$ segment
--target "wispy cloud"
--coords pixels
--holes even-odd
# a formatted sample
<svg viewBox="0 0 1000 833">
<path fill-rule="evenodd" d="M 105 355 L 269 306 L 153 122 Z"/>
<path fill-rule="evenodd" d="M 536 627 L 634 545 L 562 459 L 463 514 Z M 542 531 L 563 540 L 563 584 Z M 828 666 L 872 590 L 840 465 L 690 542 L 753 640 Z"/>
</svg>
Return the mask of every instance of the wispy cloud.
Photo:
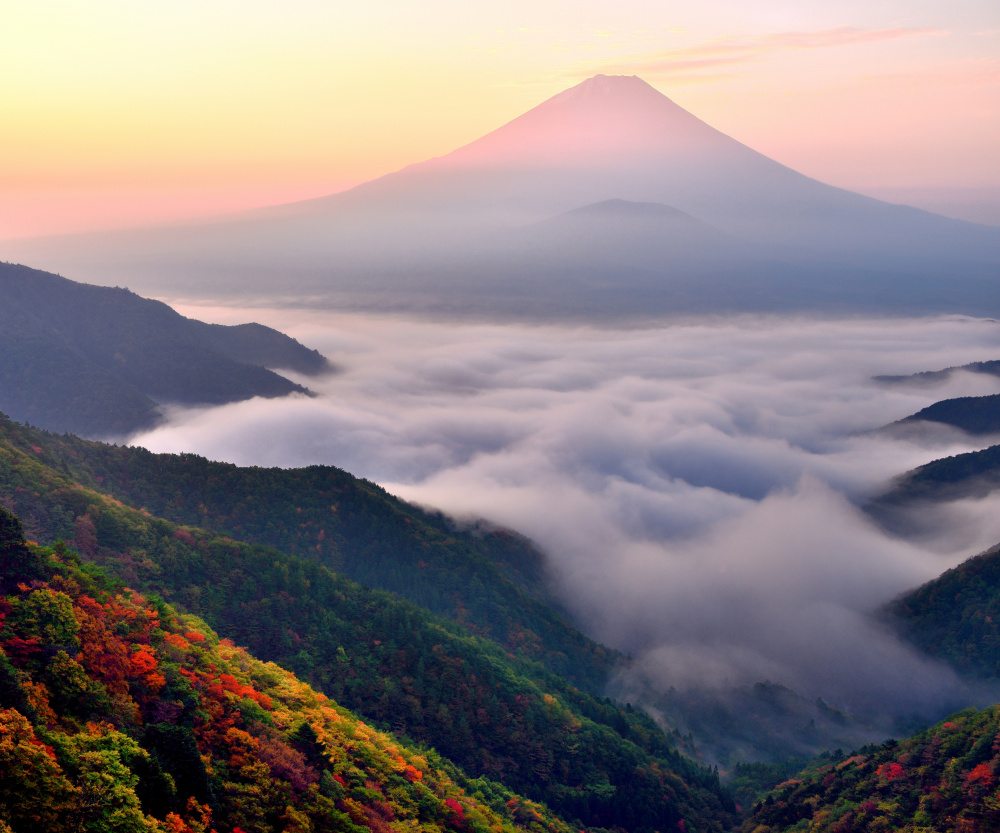
<svg viewBox="0 0 1000 833">
<path fill-rule="evenodd" d="M 869 82 L 904 81 L 925 88 L 930 86 L 939 87 L 992 85 L 1000 84 L 1000 60 L 993 58 L 981 58 L 961 62 L 945 68 L 937 68 L 933 71 L 926 71 L 910 73 L 882 73 L 863 76 L 861 80 Z"/>
<path fill-rule="evenodd" d="M 671 75 L 684 76 L 723 69 L 757 61 L 768 55 L 784 52 L 820 49 L 862 44 L 869 44 L 905 38 L 948 34 L 945 30 L 903 27 L 871 30 L 845 26 L 816 31 L 771 33 L 752 37 L 715 39 L 688 47 L 632 54 L 602 66 L 600 71 L 608 73 L 623 73 L 628 72 L 658 76 Z"/>
</svg>

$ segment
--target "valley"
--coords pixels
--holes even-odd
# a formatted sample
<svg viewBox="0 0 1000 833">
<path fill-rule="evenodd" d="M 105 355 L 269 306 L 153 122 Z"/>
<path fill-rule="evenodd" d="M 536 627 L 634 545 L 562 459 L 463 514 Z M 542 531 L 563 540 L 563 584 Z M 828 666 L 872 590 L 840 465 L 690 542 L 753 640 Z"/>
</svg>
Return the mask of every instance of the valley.
<svg viewBox="0 0 1000 833">
<path fill-rule="evenodd" d="M 447 508 L 450 515 L 399 500 L 380 486 L 328 465 L 257 467 L 90 441 L 4 421 L 0 449 L 0 502 L 20 517 L 30 538 L 52 546 L 61 541 L 133 589 L 179 606 L 265 661 L 275 661 L 384 732 L 433 748 L 472 779 L 487 778 L 589 829 L 653 830 L 682 817 L 695 829 L 731 829 L 740 816 L 726 785 L 755 763 L 767 767 L 741 801 L 756 804 L 775 781 L 768 773 L 796 772 L 815 756 L 906 735 L 964 705 L 989 703 L 993 672 L 967 659 L 991 644 L 988 629 L 945 639 L 958 625 L 922 600 L 963 591 L 926 588 L 890 608 L 906 643 L 880 625 L 880 607 L 976 551 L 968 540 L 930 557 L 915 544 L 902 561 L 898 542 L 867 531 L 859 507 L 875 487 L 943 446 L 857 429 L 921 410 L 920 404 L 975 385 L 989 398 L 990 374 L 943 376 L 884 387 L 870 370 L 926 363 L 960 330 L 972 336 L 953 356 L 980 354 L 996 339 L 992 326 L 942 321 L 921 327 L 925 346 L 913 353 L 911 324 L 809 323 L 814 338 L 826 328 L 828 349 L 863 347 L 833 359 L 823 351 L 791 373 L 774 363 L 783 341 L 798 339 L 802 321 L 763 329 L 753 322 L 581 333 L 574 336 L 600 363 L 667 338 L 663 363 L 646 365 L 644 399 L 661 380 L 659 412 L 660 444 L 641 451 L 670 473 L 671 501 L 714 494 L 717 508 L 695 525 L 670 527 L 669 515 L 646 520 L 662 539 L 655 586 L 661 602 L 696 585 L 708 609 L 702 618 L 690 608 L 656 619 L 633 585 L 634 608 L 617 622 L 586 606 L 567 555 L 586 555 L 560 525 L 541 527 L 531 517 L 503 512 L 503 493 L 492 490 L 497 510 L 452 501 L 447 490 L 419 503 Z M 705 571 L 739 569 L 740 548 L 725 562 L 722 530 L 778 529 L 770 518 L 805 511 L 816 524 L 826 511 L 837 513 L 843 544 L 875 554 L 877 570 L 857 573 L 858 581 L 879 584 L 861 606 L 848 594 L 821 599 L 841 605 L 842 618 L 827 635 L 831 651 L 850 651 L 850 664 L 892 660 L 900 675 L 865 676 L 846 688 L 842 670 L 824 677 L 807 661 L 796 661 L 792 641 L 766 636 L 760 618 L 713 620 L 712 594 L 726 591 L 725 577 L 711 590 L 702 573 L 665 573 L 695 553 Z M 335 403 L 343 427 L 348 406 L 373 414 L 361 393 L 370 383 L 362 340 L 352 345 L 342 329 L 325 348 L 339 372 L 312 378 L 314 396 L 172 410 L 141 443 L 178 442 L 196 449 L 199 425 L 222 424 L 231 437 L 239 437 L 240 408 L 253 420 L 293 403 L 315 415 Z M 422 324 L 397 320 L 404 349 L 398 360 L 426 366 L 425 376 L 391 372 L 401 389 L 375 388 L 387 406 L 402 395 L 426 427 L 429 404 L 451 419 L 460 398 L 506 408 L 520 370 L 493 367 L 474 390 L 453 363 L 446 376 L 421 354 Z M 767 379 L 756 399 L 740 394 L 741 429 L 708 419 L 731 445 L 710 480 L 684 456 L 670 457 L 663 432 L 712 377 L 713 397 L 749 375 Z M 800 629 L 820 607 L 798 600 L 813 578 L 795 561 L 802 538 L 781 539 L 770 532 L 760 545 L 789 555 L 769 567 L 804 583 L 777 597 L 745 572 L 734 577 L 744 593 L 757 593 L 776 623 L 795 621 Z M 749 469 L 739 456 L 758 443 L 769 459 L 799 419 L 804 384 L 814 393 L 817 419 L 847 394 L 859 410 L 843 410 L 818 434 L 795 437 L 785 470 Z M 516 435 L 473 454 L 447 454 L 433 467 L 395 469 L 411 479 L 392 486 L 412 498 L 427 484 L 517 448 Z M 740 631 L 744 645 L 786 661 L 779 677 L 765 660 L 716 670 L 727 654 L 717 646 L 692 666 L 690 649 Z M 559 379 L 553 346 L 567 331 L 535 331 L 535 347 L 518 347 L 533 367 Z M 730 344 L 754 345 L 758 358 L 706 376 L 692 345 L 700 339 L 708 355 L 736 355 Z M 476 338 L 495 356 L 501 330 L 469 324 L 465 332 L 469 367 L 483 371 Z M 556 396 L 575 391 L 584 410 L 607 386 L 584 372 L 580 350 L 573 348 L 577 379 Z M 943 586 L 986 575 L 975 560 L 938 580 Z M 750 414 L 778 419 L 772 434 L 746 430 Z M 925 482 L 941 463 L 929 462 L 900 483 Z M 968 602 L 988 621 L 992 590 Z M 860 361 L 847 386 L 835 376 L 846 363 Z M 953 671 L 906 646 L 910 641 L 951 664 Z M 878 450 L 879 466 L 860 471 L 857 460 Z M 903 693 L 915 673 L 923 683 L 919 699 Z M 987 541 L 995 529 L 984 515 L 975 533 Z M 989 449 L 968 455 L 988 474 Z M 325 344 L 308 326 L 297 335 L 307 344 Z M 650 552 L 639 536 L 618 552 Z M 294 447 L 250 443 L 268 454 Z M 878 331 L 886 344 L 873 354 L 871 336 Z M 674 785 L 661 801 L 664 772 Z M 992 491 L 949 494 L 951 501 Z M 672 351 L 682 344 L 687 353 L 680 364 Z M 528 530 L 537 543 L 508 529 Z M 280 325 L 281 310 L 266 315 Z M 962 447 L 953 435 L 944 447 Z"/>
</svg>

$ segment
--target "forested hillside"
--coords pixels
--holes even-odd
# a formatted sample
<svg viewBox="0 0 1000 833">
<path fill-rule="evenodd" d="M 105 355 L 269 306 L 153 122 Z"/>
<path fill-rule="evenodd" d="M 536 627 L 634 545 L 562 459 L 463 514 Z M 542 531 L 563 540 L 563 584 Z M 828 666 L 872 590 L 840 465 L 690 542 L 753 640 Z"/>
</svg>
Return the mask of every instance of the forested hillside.
<svg viewBox="0 0 1000 833">
<path fill-rule="evenodd" d="M 982 677 L 1000 678 L 1000 544 L 946 572 L 941 576 L 888 605 L 887 610 L 899 625 L 902 633 L 915 644 L 932 655 L 945 659 L 960 671 Z"/>
<path fill-rule="evenodd" d="M 253 833 L 267 831 L 334 833 L 398 830 L 565 833 L 571 829 L 542 808 L 485 779 L 473 780 L 431 752 L 415 749 L 372 729 L 285 670 L 258 660 L 158 599 L 139 596 L 82 562 L 62 545 L 46 549 L 25 543 L 18 520 L 0 507 L 0 829 L 13 833 L 78 831 L 128 833 Z"/>
<path fill-rule="evenodd" d="M 175 523 L 196 526 L 243 541 L 266 544 L 322 565 L 370 587 L 390 591 L 502 644 L 511 652 L 537 661 L 584 689 L 599 693 L 622 656 L 585 638 L 554 611 L 547 592 L 542 555 L 524 538 L 508 531 L 485 528 L 459 530 L 450 519 L 400 501 L 376 485 L 328 465 L 298 469 L 266 469 L 211 462 L 195 455 L 152 454 L 142 448 L 120 447 L 26 428 L 9 421 L 0 421 L 0 439 L 71 475 L 72 480 Z M 69 538 L 76 533 L 68 528 L 59 533 Z"/>
<path fill-rule="evenodd" d="M 1000 706 L 979 711 L 966 710 L 908 740 L 864 747 L 849 756 L 839 752 L 819 758 L 803 772 L 784 782 L 755 807 L 741 828 L 746 833 L 779 833 L 783 831 L 844 831 L 898 831 L 902 833 L 924 833 L 928 831 L 994 831 L 1000 829 L 1000 796 L 997 789 L 1000 766 Z"/>
<path fill-rule="evenodd" d="M 939 401 L 900 421 L 894 425 L 906 425 L 922 422 L 938 423 L 952 426 L 974 435 L 990 434 L 1000 432 L 1000 394 L 987 396 L 961 397 Z"/>
<path fill-rule="evenodd" d="M 994 445 L 982 450 L 965 453 L 935 460 L 904 474 L 895 480 L 891 487 L 871 501 L 869 508 L 877 517 L 887 516 L 899 509 L 904 509 L 920 501 L 945 501 L 971 497 L 981 497 L 1000 487 L 1000 445 Z"/>
<path fill-rule="evenodd" d="M 586 694 L 544 668 L 470 632 L 466 628 L 383 593 L 365 589 L 312 560 L 159 519 L 76 484 L 44 448 L 10 441 L 21 429 L 7 421 L 5 441 L 0 442 L 0 498 L 23 516 L 32 534 L 47 540 L 70 537 L 86 558 L 98 562 L 142 592 L 154 592 L 205 618 L 217 630 L 261 656 L 298 672 L 325 693 L 377 723 L 433 747 L 475 776 L 487 776 L 548 805 L 563 818 L 586 825 L 634 830 L 669 830 L 683 817 L 691 830 L 722 830 L 732 819 L 732 804 L 713 773 L 677 753 L 671 740 L 645 715 Z"/>
<path fill-rule="evenodd" d="M 255 396 L 275 397 L 308 390 L 267 368 L 284 368 L 311 375 L 330 369 L 325 358 L 275 330 L 260 325 L 220 326 L 185 318 L 161 302 L 142 298 L 124 289 L 86 285 L 28 267 L 0 262 L 0 408 L 16 418 L 59 431 L 71 431 L 90 436 L 121 436 L 156 424 L 160 403 L 217 404 L 248 399 Z"/>
</svg>

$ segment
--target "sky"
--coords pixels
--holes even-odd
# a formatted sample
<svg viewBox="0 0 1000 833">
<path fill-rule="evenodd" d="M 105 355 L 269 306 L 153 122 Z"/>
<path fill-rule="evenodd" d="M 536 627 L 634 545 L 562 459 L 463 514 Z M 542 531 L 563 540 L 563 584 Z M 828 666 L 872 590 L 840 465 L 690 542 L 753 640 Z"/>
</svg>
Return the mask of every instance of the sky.
<svg viewBox="0 0 1000 833">
<path fill-rule="evenodd" d="M 636 74 L 718 129 L 789 166 L 829 183 L 887 196 L 988 203 L 1000 194 L 1000 10 L 992 0 L 828 2 L 813 0 L 709 0 L 695 4 L 675 0 L 459 2 L 455 0 L 341 2 L 240 0 L 153 2 L 126 0 L 0 0 L 0 238 L 159 223 L 324 195 L 463 145 L 592 74 Z"/>
</svg>

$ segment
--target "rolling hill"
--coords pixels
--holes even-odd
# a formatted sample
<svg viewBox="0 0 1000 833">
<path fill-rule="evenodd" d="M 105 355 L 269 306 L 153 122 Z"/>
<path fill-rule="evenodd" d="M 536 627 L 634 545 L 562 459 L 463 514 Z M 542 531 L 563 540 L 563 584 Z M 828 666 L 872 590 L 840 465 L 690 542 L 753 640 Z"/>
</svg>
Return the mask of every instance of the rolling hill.
<svg viewBox="0 0 1000 833">
<path fill-rule="evenodd" d="M 1000 376 L 1000 360 L 991 360 L 975 362 L 960 366 L 951 367 L 936 371 L 926 371 L 905 375 L 881 375 L 873 378 L 877 381 L 886 384 L 932 385 L 946 381 L 954 374 L 961 371 L 971 373 Z"/>
<path fill-rule="evenodd" d="M 897 478 L 888 489 L 875 497 L 866 505 L 866 510 L 875 517 L 888 522 L 895 515 L 905 515 L 923 502 L 939 503 L 970 497 L 982 497 L 1000 487 L 1000 444 L 984 449 L 939 459 L 906 473 Z"/>
</svg>

